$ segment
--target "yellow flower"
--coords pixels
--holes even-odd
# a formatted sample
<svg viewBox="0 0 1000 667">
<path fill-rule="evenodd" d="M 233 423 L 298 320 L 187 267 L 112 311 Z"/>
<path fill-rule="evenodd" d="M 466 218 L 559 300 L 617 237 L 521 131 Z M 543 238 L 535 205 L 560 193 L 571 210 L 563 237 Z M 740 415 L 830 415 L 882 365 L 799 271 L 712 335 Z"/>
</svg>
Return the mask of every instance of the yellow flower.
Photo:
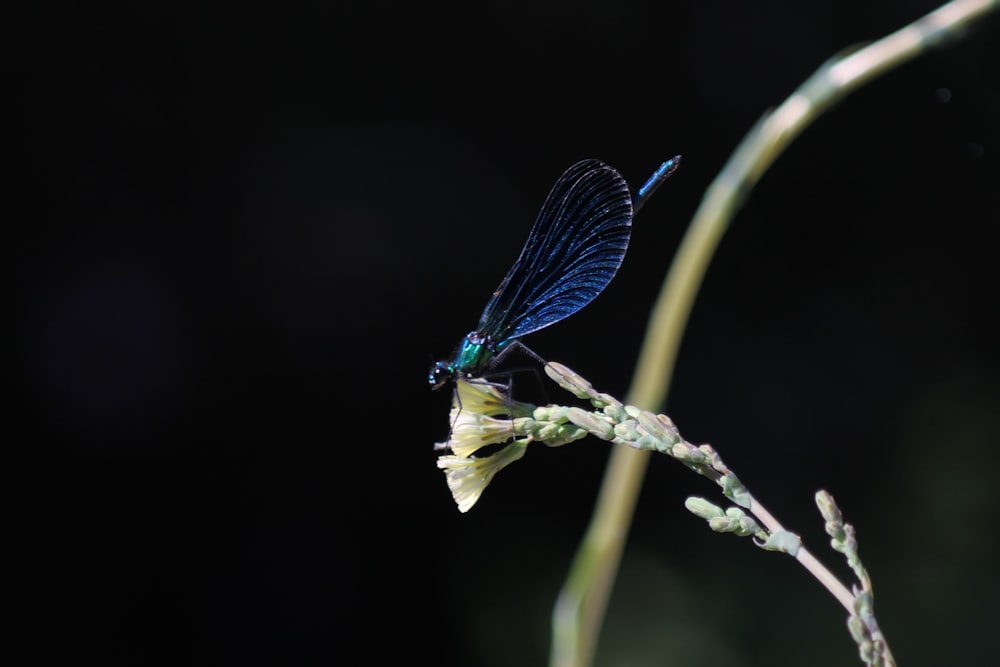
<svg viewBox="0 0 1000 667">
<path fill-rule="evenodd" d="M 455 455 L 468 458 L 484 446 L 503 443 L 514 437 L 514 424 L 511 417 L 521 417 L 530 415 L 534 406 L 514 401 L 500 391 L 497 386 L 481 380 L 475 381 L 460 379 L 456 383 L 456 391 L 450 415 L 452 427 L 448 442 L 437 445 L 438 449 L 450 449 Z"/>
<path fill-rule="evenodd" d="M 445 471 L 447 483 L 460 512 L 466 512 L 477 502 L 483 491 L 497 472 L 523 456 L 527 447 L 527 440 L 519 440 L 510 444 L 491 456 L 485 457 L 468 457 L 449 455 L 438 457 L 437 466 Z"/>
<path fill-rule="evenodd" d="M 513 400 L 501 391 L 498 385 L 476 378 L 469 380 L 459 378 L 455 383 L 455 395 L 451 410 L 451 432 L 447 441 L 436 444 L 434 449 L 450 449 L 453 454 L 438 457 L 437 466 L 445 471 L 451 493 L 461 512 L 467 512 L 474 505 L 495 474 L 523 456 L 531 439 L 516 440 L 490 456 L 473 456 L 486 445 L 500 445 L 514 438 L 514 420 L 531 416 L 535 406 Z"/>
<path fill-rule="evenodd" d="M 470 379 L 458 378 L 456 382 L 456 390 L 451 411 L 451 418 L 453 423 L 462 412 L 470 412 L 488 416 L 496 416 L 501 415 L 513 417 L 529 416 L 532 412 L 534 406 L 513 400 L 501 391 L 498 385 L 491 383 L 479 378 Z"/>
<path fill-rule="evenodd" d="M 513 422 L 508 419 L 498 419 L 469 411 L 464 409 L 458 416 L 453 426 L 449 440 L 447 444 L 454 454 L 462 458 L 471 456 L 482 447 L 493 444 L 499 444 L 511 439 L 514 435 Z"/>
<path fill-rule="evenodd" d="M 456 390 L 450 415 L 452 427 L 448 441 L 435 445 L 436 449 L 450 449 L 452 454 L 438 457 L 437 466 L 445 471 L 449 488 L 461 512 L 466 512 L 476 503 L 483 491 L 498 471 L 522 457 L 530 440 L 524 439 L 513 442 L 489 456 L 473 456 L 483 447 L 502 444 L 515 437 L 514 420 L 531 416 L 534 406 L 515 401 L 501 391 L 498 385 L 479 379 L 461 379 L 456 380 Z"/>
</svg>

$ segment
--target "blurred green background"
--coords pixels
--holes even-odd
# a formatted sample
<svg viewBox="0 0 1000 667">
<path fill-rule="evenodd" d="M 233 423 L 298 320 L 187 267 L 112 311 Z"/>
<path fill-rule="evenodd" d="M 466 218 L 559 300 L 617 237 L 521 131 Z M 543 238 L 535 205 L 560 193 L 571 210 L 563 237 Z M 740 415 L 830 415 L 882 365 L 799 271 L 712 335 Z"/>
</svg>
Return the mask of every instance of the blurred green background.
<svg viewBox="0 0 1000 667">
<path fill-rule="evenodd" d="M 301 665 L 429 660 L 441 666 L 545 665 L 551 607 L 594 503 L 609 445 L 591 439 L 557 450 L 537 447 L 499 476 L 471 513 L 458 514 L 431 446 L 447 436 L 449 393 L 428 391 L 425 370 L 467 334 L 515 257 L 552 182 L 578 158 L 600 157 L 637 185 L 664 159 L 680 152 L 685 162 L 637 218 L 630 251 L 615 281 L 589 308 L 525 341 L 542 356 L 566 363 L 609 393 L 624 395 L 652 303 L 679 240 L 706 187 L 745 132 L 827 58 L 847 47 L 883 36 L 936 7 L 934 2 L 379 3 L 36 5 L 7 11 L 17 43 L 10 99 L 20 119 L 7 127 L 15 176 L 7 218 L 13 237 L 13 400 L 3 510 L 10 571 L 8 649 L 27 648 L 33 665 L 69 657 L 116 665 Z M 1000 26 L 994 16 L 953 45 L 908 64 L 856 93 L 809 129 L 758 184 L 724 240 L 691 316 L 667 410 L 689 441 L 712 443 L 762 502 L 838 573 L 848 573 L 827 543 L 811 497 L 828 488 L 857 529 L 863 557 L 875 581 L 877 613 L 901 666 L 1000 663 L 994 632 L 1000 595 L 993 487 L 1000 439 L 1000 365 L 995 231 L 1000 217 Z M 791 560 L 710 531 L 681 507 L 688 494 L 716 497 L 715 488 L 669 459 L 653 458 L 597 655 L 599 665 L 858 665 L 841 608 Z"/>
</svg>

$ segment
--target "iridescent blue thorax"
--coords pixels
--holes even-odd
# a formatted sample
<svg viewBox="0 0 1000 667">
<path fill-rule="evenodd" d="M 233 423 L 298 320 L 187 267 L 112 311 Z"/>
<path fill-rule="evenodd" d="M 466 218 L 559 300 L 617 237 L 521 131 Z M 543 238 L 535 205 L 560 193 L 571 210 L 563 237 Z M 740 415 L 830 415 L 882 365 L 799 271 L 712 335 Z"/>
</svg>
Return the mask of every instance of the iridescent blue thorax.
<svg viewBox="0 0 1000 667">
<path fill-rule="evenodd" d="M 457 375 L 470 376 L 479 376 L 501 347 L 490 336 L 474 331 L 466 335 L 452 356 L 450 361 L 441 360 L 433 364 L 430 370 L 428 378 L 429 384 L 434 388 L 438 388 Z"/>
<path fill-rule="evenodd" d="M 496 352 L 496 347 L 491 338 L 473 330 L 462 341 L 453 356 L 450 365 L 452 372 L 476 375 L 483 369 Z"/>
</svg>

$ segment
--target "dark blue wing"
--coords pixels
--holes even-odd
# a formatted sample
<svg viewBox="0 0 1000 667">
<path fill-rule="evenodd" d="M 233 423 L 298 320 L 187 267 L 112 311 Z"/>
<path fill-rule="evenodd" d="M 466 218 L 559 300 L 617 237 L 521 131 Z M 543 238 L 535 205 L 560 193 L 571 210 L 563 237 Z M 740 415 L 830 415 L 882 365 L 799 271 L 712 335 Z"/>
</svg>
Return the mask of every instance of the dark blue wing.
<svg viewBox="0 0 1000 667">
<path fill-rule="evenodd" d="M 630 239 L 632 212 L 631 196 L 626 181 L 615 169 L 597 160 L 584 160 L 573 165 L 559 178 L 546 199 L 519 257 L 491 298 L 480 319 L 478 332 L 491 336 L 499 345 L 562 320 L 589 304 L 611 282 L 623 259 Z"/>
</svg>

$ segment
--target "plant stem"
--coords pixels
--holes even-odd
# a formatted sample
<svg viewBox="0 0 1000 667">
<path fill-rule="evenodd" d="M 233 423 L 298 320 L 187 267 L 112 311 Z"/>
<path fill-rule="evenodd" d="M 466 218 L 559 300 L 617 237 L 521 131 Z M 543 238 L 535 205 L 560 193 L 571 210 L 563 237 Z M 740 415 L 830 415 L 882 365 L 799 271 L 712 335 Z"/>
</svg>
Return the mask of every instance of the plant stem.
<svg viewBox="0 0 1000 667">
<path fill-rule="evenodd" d="M 795 559 L 804 567 L 842 604 L 849 614 L 854 613 L 854 596 L 840 580 L 834 575 L 803 546 L 798 549 Z M 751 496 L 751 504 L 749 510 L 770 532 L 774 533 L 786 530 L 756 499 Z"/>
<path fill-rule="evenodd" d="M 715 250 L 741 200 L 783 151 L 818 115 L 865 83 L 951 38 L 960 37 L 968 26 L 998 7 L 999 0 L 953 0 L 904 28 L 850 54 L 825 63 L 778 108 L 762 118 L 741 143 L 708 189 L 683 239 L 652 312 L 627 403 L 660 412 L 666 398 L 679 346 L 696 296 Z M 581 543 L 553 613 L 553 640 L 550 667 L 585 667 L 591 664 L 648 459 L 648 453 L 617 446 L 613 451 L 591 523 Z"/>
</svg>

